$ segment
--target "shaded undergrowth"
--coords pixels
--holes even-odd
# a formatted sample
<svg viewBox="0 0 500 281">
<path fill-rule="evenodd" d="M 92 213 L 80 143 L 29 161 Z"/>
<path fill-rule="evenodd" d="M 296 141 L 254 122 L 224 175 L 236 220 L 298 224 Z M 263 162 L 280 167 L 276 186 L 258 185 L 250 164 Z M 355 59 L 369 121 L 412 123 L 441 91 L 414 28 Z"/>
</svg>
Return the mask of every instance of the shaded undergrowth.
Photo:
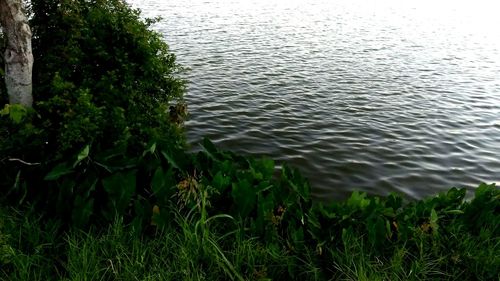
<svg viewBox="0 0 500 281">
<path fill-rule="evenodd" d="M 165 151 L 159 146 L 151 145 L 143 155 L 148 161 L 127 162 L 127 167 L 119 169 L 119 177 L 108 173 L 91 181 L 105 190 L 115 187 L 102 211 L 95 207 L 87 211 L 89 223 L 68 225 L 76 216 L 56 217 L 41 213 L 39 207 L 3 208 L 1 215 L 1 275 L 8 280 L 244 280 L 498 280 L 500 264 L 500 190 L 493 185 L 481 184 L 471 201 L 464 200 L 466 191 L 453 188 L 447 192 L 424 200 L 408 202 L 397 194 L 377 197 L 355 192 L 345 201 L 324 204 L 311 202 L 308 182 L 294 169 L 283 165 L 281 177 L 273 176 L 275 165 L 270 159 L 253 159 L 220 150 L 205 140 L 204 151 L 191 155 L 183 151 Z M 69 165 L 67 173 L 50 174 L 49 181 L 81 180 L 89 166 L 82 170 L 76 165 Z M 119 193 L 133 183 L 133 188 L 126 202 L 112 202 L 125 199 Z M 108 212 L 108 206 L 122 206 L 121 213 L 114 211 L 105 215 L 99 212 Z M 151 187 L 151 193 L 140 192 L 138 185 Z M 130 172 L 141 176 L 124 182 Z M 92 165 L 86 156 L 78 162 Z M 23 206 L 36 206 L 26 202 Z M 73 209 L 77 214 L 83 210 Z"/>
</svg>

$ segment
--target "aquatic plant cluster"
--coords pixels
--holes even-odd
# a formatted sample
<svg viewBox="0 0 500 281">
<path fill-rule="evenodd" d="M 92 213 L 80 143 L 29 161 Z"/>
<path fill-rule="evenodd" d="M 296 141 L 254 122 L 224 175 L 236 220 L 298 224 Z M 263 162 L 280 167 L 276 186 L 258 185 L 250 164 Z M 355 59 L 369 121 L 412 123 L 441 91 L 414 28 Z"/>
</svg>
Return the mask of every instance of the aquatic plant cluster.
<svg viewBox="0 0 500 281">
<path fill-rule="evenodd" d="M 0 278 L 10 280 L 67 279 L 138 280 L 228 280 L 340 280 L 409 280 L 436 279 L 495 280 L 500 277 L 500 190 L 494 185 L 480 184 L 472 200 L 465 200 L 466 190 L 453 188 L 435 197 L 417 201 L 408 201 L 396 193 L 380 197 L 354 192 L 346 201 L 324 203 L 312 201 L 309 183 L 296 168 L 265 158 L 252 158 L 219 149 L 206 138 L 201 145 L 203 149 L 195 154 L 187 151 L 181 122 L 186 116 L 186 107 L 182 100 L 185 82 L 177 77 L 180 67 L 159 34 L 148 30 L 152 21 L 142 21 L 137 12 L 121 0 L 71 1 L 33 0 L 31 8 L 35 55 L 39 62 L 35 68 L 35 104 L 32 110 L 16 105 L 6 105 L 0 112 L 0 187 L 4 208 L 0 209 Z"/>
</svg>

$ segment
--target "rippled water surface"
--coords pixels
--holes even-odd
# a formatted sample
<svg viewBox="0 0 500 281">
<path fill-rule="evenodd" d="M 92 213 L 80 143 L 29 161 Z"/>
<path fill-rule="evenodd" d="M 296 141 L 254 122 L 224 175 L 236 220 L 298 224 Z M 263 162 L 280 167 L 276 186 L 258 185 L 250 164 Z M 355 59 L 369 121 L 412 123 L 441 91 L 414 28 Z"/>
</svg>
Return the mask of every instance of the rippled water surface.
<svg viewBox="0 0 500 281">
<path fill-rule="evenodd" d="M 248 154 L 267 155 L 279 160 L 286 160 L 299 167 L 309 177 L 318 198 L 341 198 L 354 189 L 380 194 L 397 191 L 414 198 L 430 195 L 454 186 L 472 188 L 481 182 L 500 182 L 500 21 L 492 2 L 480 1 L 458 4 L 453 1 L 299 0 L 131 0 L 133 6 L 141 8 L 145 16 L 162 16 L 163 20 L 155 26 L 164 36 L 181 63 L 191 69 L 187 75 L 190 82 L 186 97 L 191 114 L 187 127 L 188 139 L 194 143 L 207 136 L 223 147 Z"/>
</svg>

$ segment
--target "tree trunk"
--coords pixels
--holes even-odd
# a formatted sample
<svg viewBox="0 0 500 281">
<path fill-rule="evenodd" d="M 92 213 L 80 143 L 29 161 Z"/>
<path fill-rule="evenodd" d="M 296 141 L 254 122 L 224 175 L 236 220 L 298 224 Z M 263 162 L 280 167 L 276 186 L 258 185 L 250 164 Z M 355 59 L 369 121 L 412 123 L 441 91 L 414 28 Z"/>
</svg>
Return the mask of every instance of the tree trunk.
<svg viewBox="0 0 500 281">
<path fill-rule="evenodd" d="M 5 62 L 5 81 L 7 90 L 9 97 L 9 103 L 14 104 L 21 104 L 30 108 L 33 102 L 32 91 L 32 79 L 33 57 L 31 43 L 32 34 L 28 22 L 27 18 L 22 9 L 22 0 L 0 0 L 0 21 L 7 44 L 4 56 Z"/>
</svg>

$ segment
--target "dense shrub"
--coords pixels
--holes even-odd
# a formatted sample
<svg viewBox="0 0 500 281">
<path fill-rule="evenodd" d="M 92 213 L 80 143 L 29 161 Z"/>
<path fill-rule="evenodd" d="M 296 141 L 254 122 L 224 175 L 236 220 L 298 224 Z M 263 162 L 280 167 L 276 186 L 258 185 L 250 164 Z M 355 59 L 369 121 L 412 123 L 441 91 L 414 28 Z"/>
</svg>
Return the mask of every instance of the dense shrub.
<svg viewBox="0 0 500 281">
<path fill-rule="evenodd" d="M 159 35 L 149 29 L 150 21 L 145 22 L 140 19 L 138 10 L 132 10 L 123 0 L 69 1 L 36 0 L 32 3 L 34 39 L 33 49 L 37 62 L 34 67 L 36 76 L 35 98 L 38 102 L 39 110 L 44 113 L 57 115 L 46 124 L 46 128 L 57 127 L 57 120 L 68 127 L 58 131 L 59 135 L 54 144 L 63 150 L 93 142 L 93 146 L 112 147 L 116 141 L 121 141 L 131 138 L 134 143 L 140 143 L 147 139 L 171 134 L 166 105 L 173 99 L 181 98 L 184 90 L 184 83 L 175 76 L 180 69 L 175 62 L 175 58 Z"/>
<path fill-rule="evenodd" d="M 13 185 L 20 170 L 19 183 L 30 181 L 34 188 L 42 188 L 44 184 L 41 179 L 57 162 L 72 157 L 89 144 L 94 153 L 125 145 L 129 150 L 141 151 L 149 140 L 161 139 L 173 146 L 182 146 L 184 142 L 182 132 L 177 120 L 172 120 L 170 107 L 183 101 L 184 81 L 178 78 L 180 68 L 159 34 L 150 30 L 151 20 L 141 20 L 138 10 L 132 10 L 123 0 L 56 0 L 33 0 L 29 9 L 31 16 L 30 24 L 33 31 L 34 73 L 34 109 L 23 115 L 23 120 L 15 122 L 7 114 L 0 118 L 0 188 L 4 189 Z M 29 166 L 8 159 L 17 159 L 38 165 Z"/>
</svg>

